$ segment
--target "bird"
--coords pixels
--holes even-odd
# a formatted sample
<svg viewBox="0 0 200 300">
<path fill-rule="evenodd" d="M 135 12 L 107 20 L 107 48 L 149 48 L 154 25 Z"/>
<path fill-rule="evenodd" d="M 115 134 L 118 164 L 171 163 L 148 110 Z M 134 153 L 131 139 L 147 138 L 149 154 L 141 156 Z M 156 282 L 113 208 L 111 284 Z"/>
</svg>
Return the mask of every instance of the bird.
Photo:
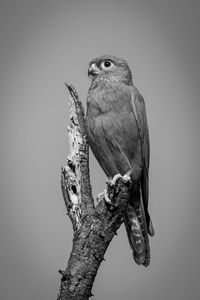
<svg viewBox="0 0 200 300">
<path fill-rule="evenodd" d="M 119 177 L 130 178 L 132 183 L 130 194 L 126 211 L 124 215 L 124 222 L 127 233 L 130 246 L 132 250 L 134 260 L 139 265 L 148 266 L 150 262 L 150 245 L 148 235 L 154 236 L 154 228 L 148 210 L 149 182 L 149 169 L 150 149 L 149 134 L 145 104 L 144 99 L 137 88 L 133 84 L 131 71 L 126 60 L 113 55 L 102 55 L 93 59 L 89 62 L 88 75 L 91 79 L 91 84 L 88 91 L 87 98 L 86 125 L 89 146 L 101 167 L 111 182 L 115 182 Z"/>
</svg>

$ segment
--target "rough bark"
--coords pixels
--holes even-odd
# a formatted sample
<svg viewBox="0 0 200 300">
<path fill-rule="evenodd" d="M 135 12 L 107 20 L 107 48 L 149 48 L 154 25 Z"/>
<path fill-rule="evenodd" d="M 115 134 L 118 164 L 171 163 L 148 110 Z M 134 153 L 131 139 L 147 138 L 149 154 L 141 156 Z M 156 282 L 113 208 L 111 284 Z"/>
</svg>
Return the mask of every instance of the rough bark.
<svg viewBox="0 0 200 300">
<path fill-rule="evenodd" d="M 89 154 L 83 107 L 73 86 L 67 85 L 70 95 L 69 101 L 70 105 L 70 115 L 71 123 L 68 129 L 70 148 L 70 153 L 67 158 L 67 165 L 62 168 L 61 181 L 63 195 L 66 206 L 67 212 L 72 222 L 74 232 L 73 245 L 72 251 L 65 271 L 58 271 L 62 274 L 60 289 L 57 300 L 87 300 L 92 295 L 91 291 L 96 274 L 101 263 L 104 259 L 104 255 L 109 244 L 119 228 L 123 221 L 123 216 L 126 209 L 129 196 L 130 182 L 126 182 L 121 179 L 112 187 L 108 182 L 107 188 L 104 192 L 98 196 L 98 203 L 95 208 L 91 190 L 89 171 Z"/>
</svg>

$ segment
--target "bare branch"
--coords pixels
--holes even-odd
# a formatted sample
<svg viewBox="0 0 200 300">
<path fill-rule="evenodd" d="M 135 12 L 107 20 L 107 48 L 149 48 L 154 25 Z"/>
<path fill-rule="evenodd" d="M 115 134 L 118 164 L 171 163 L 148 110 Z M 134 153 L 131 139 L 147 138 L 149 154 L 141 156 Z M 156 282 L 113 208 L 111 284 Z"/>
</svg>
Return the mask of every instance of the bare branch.
<svg viewBox="0 0 200 300">
<path fill-rule="evenodd" d="M 64 199 L 66 206 L 68 214 L 72 222 L 74 230 L 79 229 L 81 225 L 81 217 L 91 212 L 94 207 L 94 203 L 92 198 L 91 187 L 89 179 L 88 154 L 89 153 L 87 139 L 86 128 L 85 130 L 84 112 L 82 104 L 79 100 L 78 95 L 73 85 L 66 85 L 70 93 L 69 101 L 70 115 L 71 124 L 68 127 L 69 144 L 70 148 L 70 152 L 67 158 L 67 165 L 62 168 L 61 183 L 63 194 Z"/>
<path fill-rule="evenodd" d="M 86 133 L 83 107 L 73 86 L 66 84 L 70 93 L 70 115 L 71 123 L 68 128 L 70 148 L 70 153 L 67 158 L 67 165 L 62 168 L 61 181 L 63 195 L 68 214 L 72 222 L 74 231 L 73 248 L 65 271 L 59 270 L 59 272 L 62 276 L 59 294 L 57 300 L 88 300 L 92 295 L 91 291 L 96 274 L 100 265 L 103 260 L 107 248 L 123 221 L 123 217 L 127 206 L 131 183 L 120 179 L 116 181 L 115 185 L 108 184 L 105 192 L 99 195 L 96 209 L 94 206 L 94 202 L 92 197 L 88 165 L 89 161 L 87 136 Z"/>
</svg>

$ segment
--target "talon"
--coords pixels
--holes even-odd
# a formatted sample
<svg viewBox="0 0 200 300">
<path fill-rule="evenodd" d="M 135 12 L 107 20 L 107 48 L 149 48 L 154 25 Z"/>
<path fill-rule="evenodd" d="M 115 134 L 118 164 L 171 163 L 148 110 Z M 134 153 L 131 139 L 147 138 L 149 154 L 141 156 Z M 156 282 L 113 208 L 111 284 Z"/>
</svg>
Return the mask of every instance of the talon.
<svg viewBox="0 0 200 300">
<path fill-rule="evenodd" d="M 115 185 L 117 180 L 123 177 L 122 176 L 121 174 L 116 174 L 110 182 L 110 185 L 113 186 Z"/>
<path fill-rule="evenodd" d="M 109 197 L 108 196 L 107 190 L 104 190 L 103 194 L 104 194 L 105 201 L 110 204 L 112 204 L 112 203 Z"/>
<path fill-rule="evenodd" d="M 129 173 L 126 174 L 122 177 L 125 182 L 127 182 L 131 180 L 130 176 L 127 174 Z"/>
<path fill-rule="evenodd" d="M 112 210 L 117 207 L 116 206 L 113 202 L 112 204 L 112 202 L 108 196 L 107 190 L 104 190 L 104 196 L 105 202 L 109 204 L 110 205 L 110 209 Z"/>
</svg>

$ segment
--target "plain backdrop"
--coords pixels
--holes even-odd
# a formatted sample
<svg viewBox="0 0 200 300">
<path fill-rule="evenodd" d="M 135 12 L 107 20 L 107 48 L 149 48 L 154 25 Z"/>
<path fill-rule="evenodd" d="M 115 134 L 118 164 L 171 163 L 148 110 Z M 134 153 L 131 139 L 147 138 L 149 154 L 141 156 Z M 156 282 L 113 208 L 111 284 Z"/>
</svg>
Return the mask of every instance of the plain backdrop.
<svg viewBox="0 0 200 300">
<path fill-rule="evenodd" d="M 84 104 L 90 83 L 87 77 L 88 62 L 92 58 L 102 54 L 114 54 L 126 59 L 133 73 L 133 80 L 146 102 L 151 142 L 150 183 L 150 210 L 156 233 L 155 237 L 150 239 L 152 256 L 151 264 L 147 269 L 134 263 L 123 225 L 119 231 L 119 235 L 114 238 L 105 256 L 106 261 L 102 263 L 94 283 L 93 292 L 95 300 L 145 300 L 197 300 L 200 296 L 199 290 L 200 268 L 199 250 L 200 246 L 200 223 L 199 218 L 200 204 L 200 159 L 199 82 L 200 62 L 199 58 L 200 48 L 199 28 L 200 24 L 200 8 L 199 1 L 169 0 L 129 0 L 70 1 L 64 0 L 1 0 L 0 7 L 0 132 L 1 137 L 0 160 L 0 300 L 55 300 L 59 289 L 60 277 L 57 270 L 65 268 L 71 251 L 73 234 L 71 224 L 66 214 L 65 207 L 60 188 L 60 169 L 65 163 L 68 152 L 67 125 L 69 121 L 67 100 L 69 95 L 64 85 L 64 81 L 75 85 Z M 92 155 L 90 155 L 91 178 L 94 196 L 103 191 L 106 178 Z"/>
</svg>

